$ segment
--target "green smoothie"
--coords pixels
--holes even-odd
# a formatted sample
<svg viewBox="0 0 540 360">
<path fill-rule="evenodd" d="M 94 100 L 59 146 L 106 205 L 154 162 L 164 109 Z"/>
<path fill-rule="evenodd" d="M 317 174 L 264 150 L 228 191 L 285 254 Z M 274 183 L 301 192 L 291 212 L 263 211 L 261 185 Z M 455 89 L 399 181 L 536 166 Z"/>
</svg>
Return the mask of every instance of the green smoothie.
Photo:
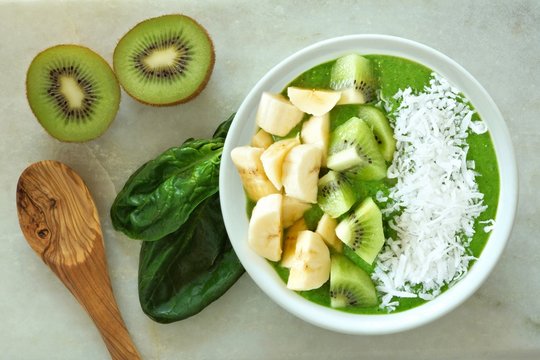
<svg viewBox="0 0 540 360">
<path fill-rule="evenodd" d="M 467 160 L 474 160 L 476 165 L 475 171 L 481 175 L 476 177 L 479 190 L 484 196 L 484 203 L 488 208 L 475 220 L 475 233 L 469 247 L 472 255 L 478 258 L 490 235 L 484 231 L 482 221 L 495 219 L 499 195 L 499 173 L 495 153 L 489 132 L 482 134 L 477 134 L 470 132 L 467 139 L 470 148 L 467 156 Z M 363 55 L 374 63 L 381 91 L 380 95 L 393 109 L 399 105 L 393 97 L 398 90 L 410 87 L 413 91 L 420 92 L 428 85 L 432 74 L 432 70 L 415 62 L 398 57 L 382 55 Z M 329 88 L 331 69 L 335 61 L 331 61 L 317 66 L 305 72 L 288 85 L 306 88 Z M 380 191 L 384 194 L 388 194 L 390 188 L 395 184 L 395 180 L 385 179 L 378 181 L 359 181 L 354 184 L 354 189 L 360 199 L 367 197 L 375 198 L 376 194 Z M 343 105 L 334 107 L 330 114 L 331 124 L 331 131 L 358 113 L 358 105 Z M 328 282 L 320 288 L 314 290 L 298 292 L 302 297 L 319 304 L 330 307 L 329 286 Z M 305 219 L 310 230 L 314 230 L 322 213 L 319 207 L 315 206 L 305 214 Z M 399 304 L 394 311 L 403 311 L 421 304 L 426 301 L 418 298 L 399 298 Z M 344 254 L 367 272 L 372 272 L 373 268 L 362 260 L 348 247 L 344 245 Z M 338 310 L 357 313 L 372 314 L 386 314 L 387 310 L 378 307 L 358 308 L 351 307 Z M 288 277 L 288 269 L 282 267 L 277 263 L 271 263 L 285 283 Z M 387 224 L 389 219 L 383 217 L 383 223 L 386 237 L 395 235 Z M 248 203 L 248 214 L 254 204 Z M 480 119 L 476 113 L 472 119 Z M 474 262 L 470 262 L 469 266 L 473 266 Z"/>
</svg>

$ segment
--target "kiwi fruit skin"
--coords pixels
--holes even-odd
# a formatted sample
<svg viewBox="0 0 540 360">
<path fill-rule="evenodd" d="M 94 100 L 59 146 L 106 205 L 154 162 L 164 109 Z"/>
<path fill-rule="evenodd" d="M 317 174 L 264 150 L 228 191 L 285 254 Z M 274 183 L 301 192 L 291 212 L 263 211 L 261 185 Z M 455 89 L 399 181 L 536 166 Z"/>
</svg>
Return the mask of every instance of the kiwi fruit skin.
<svg viewBox="0 0 540 360">
<path fill-rule="evenodd" d="M 205 88 L 210 78 L 214 68 L 215 62 L 215 52 L 212 40 L 206 29 L 191 17 L 181 14 L 170 14 L 144 20 L 133 27 L 120 39 L 113 53 L 113 67 L 124 90 L 133 98 L 139 102 L 147 105 L 156 106 L 171 106 L 187 102 L 199 95 L 201 91 Z M 126 53 L 127 43 L 136 37 L 135 31 L 144 32 L 144 27 L 151 27 L 152 23 L 156 23 L 163 20 L 168 21 L 179 20 L 188 24 L 196 31 L 200 33 L 199 35 L 207 41 L 209 46 L 208 57 L 208 63 L 205 74 L 197 88 L 190 93 L 186 95 L 164 100 L 165 96 L 148 97 L 137 93 L 137 90 L 130 86 L 130 79 L 127 78 L 123 70 L 129 66 L 125 57 Z M 132 73 L 135 70 L 131 69 Z"/>
<path fill-rule="evenodd" d="M 359 105 L 358 110 L 358 117 L 365 121 L 369 125 L 372 130 L 384 159 L 389 162 L 392 161 L 396 146 L 396 141 L 393 135 L 393 131 L 385 114 L 377 107 L 370 105 Z"/>
<path fill-rule="evenodd" d="M 338 238 L 351 248 L 355 253 L 367 263 L 371 265 L 384 245 L 385 239 L 382 221 L 382 215 L 379 208 L 371 198 L 365 198 L 355 210 L 339 223 L 336 229 L 336 234 Z"/>
<path fill-rule="evenodd" d="M 318 180 L 318 194 L 317 203 L 322 210 L 333 218 L 336 218 L 347 212 L 353 205 L 356 199 L 354 192 L 347 178 L 339 173 L 331 170 Z"/>
<path fill-rule="evenodd" d="M 332 164 L 335 155 L 352 147 L 356 147 L 356 152 L 362 160 L 358 166 L 344 171 L 351 179 L 366 180 L 379 180 L 386 177 L 386 164 L 375 137 L 368 124 L 363 120 L 356 117 L 353 117 L 335 129 L 330 135 L 327 164 Z"/>
<path fill-rule="evenodd" d="M 58 140 L 65 142 L 84 142 L 92 140 L 102 135 L 109 127 L 115 118 L 118 111 L 121 97 L 120 87 L 113 71 L 109 64 L 98 54 L 87 47 L 75 44 L 61 44 L 47 48 L 36 55 L 29 66 L 26 76 L 26 95 L 32 112 L 47 133 Z M 78 71 L 90 71 L 97 81 L 101 81 L 102 91 L 106 92 L 100 95 L 101 106 L 108 106 L 98 119 L 99 125 L 94 129 L 88 129 L 92 124 L 81 124 L 88 125 L 86 130 L 80 127 L 73 130 L 74 125 L 68 120 L 53 116 L 59 111 L 58 106 L 50 104 L 55 100 L 50 98 L 48 94 L 44 94 L 47 90 L 42 87 L 48 84 L 43 83 L 43 78 L 50 78 L 53 65 L 48 65 L 52 61 L 61 62 L 78 58 L 92 62 L 98 71 L 83 69 Z M 64 122 L 64 128 L 59 127 L 59 122 Z M 94 108 L 94 112 L 101 111 Z"/>
<path fill-rule="evenodd" d="M 331 256 L 330 287 L 330 293 L 331 307 L 335 308 L 354 307 L 371 307 L 379 305 L 375 287 L 369 275 L 363 270 L 343 255 L 334 253 Z"/>
</svg>

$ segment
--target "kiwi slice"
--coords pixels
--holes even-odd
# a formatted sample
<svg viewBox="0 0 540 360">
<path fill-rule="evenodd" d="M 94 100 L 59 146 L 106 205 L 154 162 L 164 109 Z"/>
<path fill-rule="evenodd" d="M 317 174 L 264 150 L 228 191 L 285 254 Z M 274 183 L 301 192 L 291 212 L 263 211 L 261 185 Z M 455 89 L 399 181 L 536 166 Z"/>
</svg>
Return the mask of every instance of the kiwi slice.
<svg viewBox="0 0 540 360">
<path fill-rule="evenodd" d="M 375 287 L 369 275 L 359 267 L 344 256 L 339 254 L 331 254 L 331 260 L 330 283 L 330 293 L 331 307 L 335 308 L 354 307 L 372 307 L 378 305 L 378 300 Z"/>
<path fill-rule="evenodd" d="M 340 240 L 346 244 L 361 258 L 367 263 L 372 265 L 376 257 L 384 244 L 385 240 L 383 228 L 381 211 L 371 198 L 366 198 L 350 215 L 340 222 L 336 228 L 336 234 Z"/>
<path fill-rule="evenodd" d="M 353 117 L 335 129 L 330 135 L 327 163 L 327 167 L 336 171 L 343 171 L 348 170 L 350 174 L 362 180 L 378 180 L 386 177 L 386 164 L 373 133 L 365 121 L 356 117 Z"/>
<path fill-rule="evenodd" d="M 377 107 L 370 105 L 360 105 L 358 111 L 358 117 L 365 121 L 370 127 L 378 144 L 379 149 L 382 154 L 384 159 L 389 162 L 392 160 L 396 147 L 396 141 L 393 135 L 393 131 L 384 113 Z"/>
<path fill-rule="evenodd" d="M 330 80 L 330 87 L 335 90 L 344 90 L 353 88 L 361 93 L 366 102 L 368 102 L 375 98 L 375 91 L 378 86 L 378 82 L 374 70 L 373 65 L 371 61 L 357 54 L 353 53 L 337 59 L 333 66 L 332 65 Z"/>
<path fill-rule="evenodd" d="M 152 18 L 139 23 L 122 37 L 115 49 L 113 57 L 113 66 L 121 85 L 127 93 L 140 102 L 152 105 L 172 105 L 185 102 L 197 96 L 206 85 L 213 69 L 215 58 L 213 44 L 206 30 L 198 23 L 190 17 L 183 15 L 167 15 L 159 17 Z"/>
<path fill-rule="evenodd" d="M 81 142 L 93 139 L 101 135 L 109 126 L 116 116 L 120 100 L 120 88 L 112 69 L 102 57 L 86 47 L 75 45 L 57 45 L 41 52 L 33 59 L 28 70 L 26 80 L 26 89 L 28 102 L 35 116 L 46 131 L 54 137 L 62 141 L 73 142 Z"/>
<path fill-rule="evenodd" d="M 348 179 L 340 173 L 331 170 L 318 180 L 318 190 L 317 203 L 322 210 L 333 218 L 336 218 L 345 213 L 350 209 L 355 202 L 356 198 Z"/>
</svg>

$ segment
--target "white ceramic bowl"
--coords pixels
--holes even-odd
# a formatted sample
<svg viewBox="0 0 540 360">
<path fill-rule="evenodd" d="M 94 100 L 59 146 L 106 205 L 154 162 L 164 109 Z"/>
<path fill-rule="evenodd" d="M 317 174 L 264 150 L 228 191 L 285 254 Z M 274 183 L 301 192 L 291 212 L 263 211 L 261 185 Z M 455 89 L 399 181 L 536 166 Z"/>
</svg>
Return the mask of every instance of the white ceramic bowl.
<svg viewBox="0 0 540 360">
<path fill-rule="evenodd" d="M 511 231 L 517 203 L 517 169 L 510 136 L 502 116 L 494 102 L 482 86 L 463 68 L 447 56 L 422 44 L 401 38 L 381 35 L 352 35 L 322 41 L 301 50 L 281 62 L 267 73 L 248 94 L 238 111 L 225 142 L 220 172 L 220 198 L 226 227 L 234 249 L 246 270 L 258 286 L 280 306 L 306 321 L 321 327 L 344 333 L 357 334 L 387 334 L 410 329 L 431 321 L 451 311 L 473 294 L 487 278 L 501 255 Z M 248 219 L 246 215 L 245 196 L 240 179 L 230 158 L 230 152 L 234 147 L 249 144 L 256 128 L 255 114 L 262 91 L 279 92 L 298 75 L 316 65 L 332 60 L 350 52 L 365 54 L 383 54 L 403 57 L 425 65 L 442 75 L 461 90 L 470 100 L 486 123 L 492 136 L 500 171 L 500 195 L 495 227 L 479 259 L 460 282 L 433 300 L 417 307 L 403 312 L 381 315 L 362 315 L 343 312 L 312 303 L 287 288 L 270 264 L 251 250 L 247 242 Z"/>
</svg>

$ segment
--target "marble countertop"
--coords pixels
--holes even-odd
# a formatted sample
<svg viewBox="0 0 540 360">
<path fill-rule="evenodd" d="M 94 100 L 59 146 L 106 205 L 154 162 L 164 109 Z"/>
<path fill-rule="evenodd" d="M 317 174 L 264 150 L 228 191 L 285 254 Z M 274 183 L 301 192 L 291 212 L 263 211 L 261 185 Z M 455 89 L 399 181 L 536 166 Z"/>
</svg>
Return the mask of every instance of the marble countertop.
<svg viewBox="0 0 540 360">
<path fill-rule="evenodd" d="M 329 359 L 333 358 L 406 359 L 540 359 L 540 242 L 538 236 L 540 194 L 536 185 L 540 176 L 540 118 L 540 3 L 535 1 L 408 1 L 406 7 L 391 1 L 324 1 L 296 2 L 294 6 L 285 1 L 118 1 L 0 1 L 0 114 L 0 229 L 0 359 L 108 359 L 108 353 L 90 320 L 69 293 L 26 244 L 19 227 L 15 208 L 15 190 L 18 176 L 29 163 L 44 159 L 60 159 L 78 171 L 88 184 L 100 212 L 113 288 L 127 325 L 144 359 Z M 375 33 L 395 35 L 422 42 L 452 57 L 480 81 L 498 105 L 510 129 L 515 146 L 520 178 L 520 202 L 514 228 L 507 248 L 491 276 L 473 297 L 443 318 L 422 327 L 398 334 L 381 336 L 351 336 L 329 332 L 306 323 L 281 309 L 258 289 L 247 273 L 222 297 L 193 318 L 165 326 L 153 322 L 140 311 L 136 280 L 140 244 L 114 231 L 107 213 L 117 192 L 137 166 L 189 137 L 206 137 L 239 106 L 246 93 L 267 70 L 292 53 L 319 40 L 352 33 Z M 95 50 L 110 62 L 116 42 L 131 26 L 146 18 L 168 13 L 184 13 L 193 17 L 206 27 L 216 43 L 216 67 L 207 88 L 193 101 L 176 107 L 154 108 L 142 105 L 123 94 L 120 110 L 111 128 L 99 139 L 83 144 L 63 144 L 49 137 L 35 120 L 25 98 L 24 78 L 29 63 L 38 51 L 59 43 L 81 43 Z"/>
</svg>

